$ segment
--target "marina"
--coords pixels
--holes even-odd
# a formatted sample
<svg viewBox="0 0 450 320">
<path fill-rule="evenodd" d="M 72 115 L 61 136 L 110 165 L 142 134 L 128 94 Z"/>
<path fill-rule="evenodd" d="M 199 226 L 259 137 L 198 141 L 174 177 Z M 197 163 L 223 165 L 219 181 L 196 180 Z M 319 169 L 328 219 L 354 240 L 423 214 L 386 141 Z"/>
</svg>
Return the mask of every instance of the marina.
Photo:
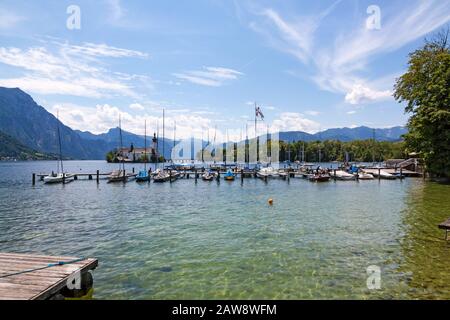
<svg viewBox="0 0 450 320">
<path fill-rule="evenodd" d="M 147 163 L 144 167 L 137 175 L 134 165 L 128 173 L 122 163 L 123 169 L 117 170 L 110 172 L 101 172 L 97 169 L 95 173 L 60 173 L 57 182 L 62 183 L 70 182 L 74 180 L 83 179 L 94 180 L 98 182 L 102 179 L 108 179 L 109 181 L 124 182 L 135 179 L 139 182 L 148 182 L 152 181 L 159 182 L 172 182 L 182 178 L 188 179 L 192 176 L 196 182 L 200 177 L 205 181 L 219 180 L 222 174 L 225 180 L 234 181 L 236 177 L 240 177 L 241 182 L 246 178 L 259 178 L 265 181 L 271 178 L 280 178 L 288 181 L 292 178 L 311 178 L 311 175 L 317 175 L 318 171 L 334 180 L 370 180 L 374 178 L 381 179 L 393 180 L 397 178 L 412 177 L 422 177 L 424 172 L 391 167 L 381 166 L 373 167 L 366 163 L 360 168 L 353 165 L 346 167 L 340 164 L 330 164 L 324 167 L 320 164 L 295 164 L 276 169 L 267 165 L 254 165 L 251 170 L 248 164 L 236 164 L 227 166 L 223 164 L 208 164 L 203 163 L 195 165 L 167 165 L 163 164 L 155 165 L 147 170 Z M 45 178 L 53 174 L 44 173 L 32 173 L 32 184 L 35 185 L 36 181 L 36 177 L 41 181 L 45 182 Z M 324 177 L 321 179 L 309 179 L 312 181 L 322 180 L 323 182 L 331 180 Z"/>
</svg>

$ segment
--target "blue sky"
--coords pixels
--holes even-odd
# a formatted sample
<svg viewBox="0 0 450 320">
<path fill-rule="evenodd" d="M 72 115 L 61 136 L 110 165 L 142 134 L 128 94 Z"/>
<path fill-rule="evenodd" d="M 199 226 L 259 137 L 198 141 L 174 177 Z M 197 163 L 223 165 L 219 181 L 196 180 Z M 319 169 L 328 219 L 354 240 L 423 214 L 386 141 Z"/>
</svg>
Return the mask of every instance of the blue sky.
<svg viewBox="0 0 450 320">
<path fill-rule="evenodd" d="M 405 124 L 407 119 L 402 107 L 391 97 L 394 80 L 406 70 L 408 53 L 421 45 L 426 36 L 450 22 L 450 2 L 438 0 L 392 1 L 327 0 L 317 1 L 248 1 L 244 0 L 148 1 L 101 0 L 97 1 L 37 1 L 3 0 L 0 4 L 0 86 L 19 87 L 31 94 L 38 102 L 55 115 L 58 109 L 61 120 L 72 128 L 100 133 L 116 126 L 120 112 L 125 130 L 142 133 L 145 118 L 150 130 L 154 130 L 165 107 L 167 132 L 171 131 L 176 120 L 178 136 L 202 135 L 217 126 L 218 135 L 238 139 L 254 116 L 254 100 L 260 105 L 265 115 L 265 123 L 272 131 L 301 130 L 312 132 L 334 127 L 355 126 L 386 127 Z M 80 7 L 81 29 L 67 29 L 67 9 L 71 4 Z M 374 23 L 374 11 L 367 9 L 374 4 L 380 9 L 380 28 L 368 28 L 367 21 Z"/>
</svg>

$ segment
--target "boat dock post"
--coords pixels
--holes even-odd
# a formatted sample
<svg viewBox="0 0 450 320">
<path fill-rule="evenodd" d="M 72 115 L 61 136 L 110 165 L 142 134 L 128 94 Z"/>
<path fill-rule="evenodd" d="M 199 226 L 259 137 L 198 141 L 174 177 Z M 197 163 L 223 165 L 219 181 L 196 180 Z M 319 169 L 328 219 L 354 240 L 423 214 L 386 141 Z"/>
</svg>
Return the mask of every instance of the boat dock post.
<svg viewBox="0 0 450 320">
<path fill-rule="evenodd" d="M 447 219 L 447 220 L 438 225 L 439 230 L 440 229 L 444 229 L 445 231 L 445 238 L 443 238 L 447 241 L 449 241 L 448 234 L 449 234 L 450 226 L 450 218 Z"/>
<path fill-rule="evenodd" d="M 34 187 L 36 179 L 36 175 L 34 172 L 32 175 L 32 184 Z"/>
<path fill-rule="evenodd" d="M 242 168 L 240 174 L 241 172 L 241 184 L 245 183 L 244 182 L 244 171 Z"/>
<path fill-rule="evenodd" d="M 99 183 L 99 170 L 97 170 L 96 173 L 96 181 L 98 185 Z"/>
</svg>

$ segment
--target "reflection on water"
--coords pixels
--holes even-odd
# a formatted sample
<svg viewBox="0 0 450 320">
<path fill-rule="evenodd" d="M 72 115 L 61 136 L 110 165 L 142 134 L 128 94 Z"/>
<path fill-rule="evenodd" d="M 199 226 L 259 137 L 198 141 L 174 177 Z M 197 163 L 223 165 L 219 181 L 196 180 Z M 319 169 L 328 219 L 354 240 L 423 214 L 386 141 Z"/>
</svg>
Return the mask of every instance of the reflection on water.
<svg viewBox="0 0 450 320">
<path fill-rule="evenodd" d="M 243 187 L 239 181 L 218 183 L 189 180 L 180 180 L 172 184 L 108 184 L 104 181 L 78 181 L 65 185 L 45 186 L 39 183 L 31 187 L 31 172 L 48 172 L 55 164 L 47 162 L 0 163 L 0 251 L 87 256 L 99 258 L 100 264 L 94 274 L 95 298 L 146 299 L 202 299 L 225 298 L 250 299 L 263 298 L 295 299 L 304 298 L 311 299 L 446 298 L 450 297 L 449 245 L 442 240 L 444 234 L 436 226 L 450 215 L 450 186 L 424 182 L 420 179 L 407 179 L 403 181 L 376 181 L 315 183 L 293 178 L 290 182 L 274 180 L 267 183 L 254 179 L 245 179 Z M 104 162 L 69 162 L 65 165 L 71 172 L 110 171 L 114 166 Z M 381 291 L 368 290 L 366 268 L 371 265 L 381 266 Z M 269 197 L 274 199 L 273 207 L 266 204 Z"/>
</svg>

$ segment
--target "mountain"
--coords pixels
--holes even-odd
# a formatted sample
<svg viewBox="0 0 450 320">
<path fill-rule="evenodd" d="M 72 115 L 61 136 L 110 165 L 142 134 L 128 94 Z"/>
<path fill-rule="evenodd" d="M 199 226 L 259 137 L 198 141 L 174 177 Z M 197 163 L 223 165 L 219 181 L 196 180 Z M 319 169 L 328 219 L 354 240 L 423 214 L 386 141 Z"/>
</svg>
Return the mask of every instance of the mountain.
<svg viewBox="0 0 450 320">
<path fill-rule="evenodd" d="M 17 88 L 0 88 L 0 130 L 9 136 L 8 141 L 12 138 L 15 140 L 4 144 L 0 151 L 11 150 L 11 146 L 17 145 L 19 149 L 25 147 L 34 152 L 38 152 L 50 154 L 59 154 L 57 129 L 59 125 L 61 133 L 63 156 L 75 159 L 105 159 L 106 153 L 118 147 L 119 143 L 119 128 L 112 128 L 107 133 L 95 134 L 87 131 L 73 130 L 62 123 L 44 108 L 36 103 L 30 95 Z M 365 139 L 372 139 L 374 129 L 366 127 L 358 127 L 356 128 L 345 128 L 329 129 L 318 133 L 312 134 L 299 131 L 280 132 L 280 139 L 289 142 L 302 140 L 309 141 L 329 139 L 347 141 Z M 407 132 L 406 127 L 395 127 L 387 129 L 375 129 L 375 136 L 378 141 L 397 141 L 401 139 L 401 135 Z M 123 146 L 127 147 L 132 144 L 136 147 L 144 147 L 144 137 L 122 130 Z M 171 158 L 171 151 L 174 144 L 172 139 L 159 139 L 159 152 L 164 151 L 164 155 L 167 159 Z M 152 146 L 150 133 L 146 145 Z"/>
<path fill-rule="evenodd" d="M 40 153 L 25 146 L 18 141 L 14 138 L 0 131 L 0 159 L 4 159 L 31 160 L 48 160 L 57 159 L 57 155 L 52 155 Z"/>
<path fill-rule="evenodd" d="M 119 147 L 120 132 L 118 127 L 110 129 L 108 132 L 100 134 L 94 134 L 88 131 L 84 131 L 74 130 L 78 135 L 85 140 L 96 141 L 100 141 L 106 144 L 108 149 L 105 153 L 111 150 L 116 149 Z M 145 143 L 145 137 L 142 135 L 137 135 L 122 129 L 122 143 L 123 147 L 130 147 L 132 143 L 136 147 L 144 147 Z M 158 148 L 161 154 L 162 154 L 164 150 L 165 158 L 171 158 L 171 150 L 173 146 L 173 140 L 169 139 L 164 139 L 160 138 Z M 149 136 L 147 136 L 147 146 L 150 147 L 152 146 L 153 133 L 149 133 Z M 164 148 L 162 147 L 164 142 Z"/>
<path fill-rule="evenodd" d="M 87 143 L 75 132 L 70 128 L 63 124 L 41 106 L 37 105 L 35 101 L 28 94 L 17 88 L 12 89 L 0 87 L 0 130 L 15 138 L 22 144 L 36 151 L 56 154 L 59 152 L 58 147 L 58 142 L 57 127 L 59 124 L 61 133 L 63 155 L 75 159 L 103 159 L 105 154 L 104 150 L 106 146 L 102 141 L 90 141 Z"/>
<path fill-rule="evenodd" d="M 328 129 L 324 131 L 313 134 L 309 134 L 301 131 L 285 132 L 280 132 L 280 140 L 288 142 L 298 141 L 302 140 L 307 141 L 339 140 L 345 142 L 356 140 L 363 140 L 372 139 L 375 132 L 376 141 L 400 141 L 402 135 L 407 133 L 407 128 L 402 126 L 384 129 L 374 129 L 364 126 L 353 128 L 342 128 Z"/>
</svg>

